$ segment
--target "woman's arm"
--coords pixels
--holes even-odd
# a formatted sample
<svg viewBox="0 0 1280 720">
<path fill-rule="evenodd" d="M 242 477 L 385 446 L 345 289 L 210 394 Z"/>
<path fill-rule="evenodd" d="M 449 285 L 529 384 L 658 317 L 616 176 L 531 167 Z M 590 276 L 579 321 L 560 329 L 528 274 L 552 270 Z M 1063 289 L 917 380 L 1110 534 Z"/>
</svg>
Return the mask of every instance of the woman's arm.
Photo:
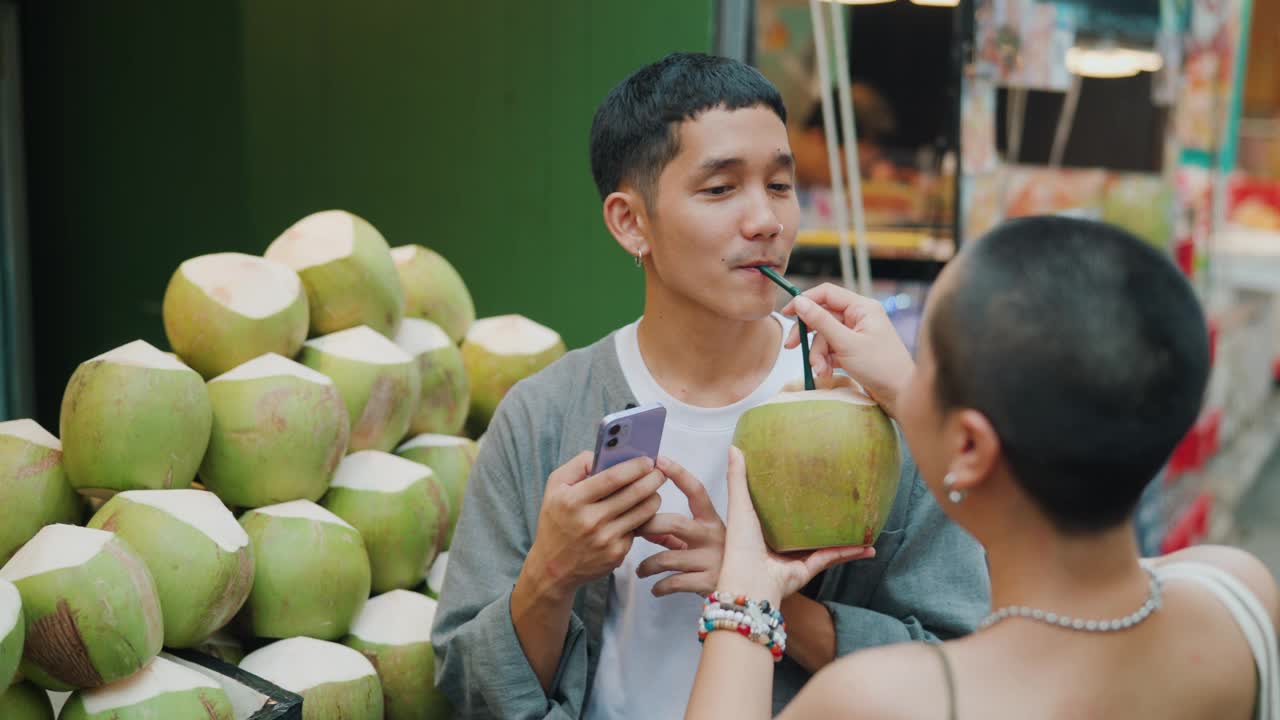
<svg viewBox="0 0 1280 720">
<path fill-rule="evenodd" d="M 779 607 L 782 598 L 795 592 L 821 571 L 838 563 L 874 556 L 874 548 L 861 546 L 826 549 L 784 556 L 769 551 L 747 489 L 744 461 L 740 451 L 731 447 L 728 472 L 729 502 L 724 558 L 717 590 L 742 596 L 757 603 L 767 601 L 771 607 Z M 737 720 L 765 720 L 771 715 L 774 654 L 766 647 L 730 630 L 713 630 L 706 636 L 685 720 L 717 720 L 728 717 Z"/>
</svg>

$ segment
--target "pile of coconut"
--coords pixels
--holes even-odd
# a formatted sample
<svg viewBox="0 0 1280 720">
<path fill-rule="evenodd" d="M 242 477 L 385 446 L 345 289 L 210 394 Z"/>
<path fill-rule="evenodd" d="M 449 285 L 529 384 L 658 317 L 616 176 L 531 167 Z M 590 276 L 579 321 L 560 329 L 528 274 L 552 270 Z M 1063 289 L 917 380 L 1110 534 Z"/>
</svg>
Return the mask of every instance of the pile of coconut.
<svg viewBox="0 0 1280 720">
<path fill-rule="evenodd" d="M 559 334 L 519 314 L 476 319 L 474 302 L 460 274 L 442 255 L 418 244 L 392 248 L 373 224 L 347 211 L 330 210 L 303 217 L 270 243 L 261 256 L 223 251 L 179 263 L 164 292 L 162 312 L 167 351 L 137 338 L 80 363 L 66 386 L 56 429 L 27 418 L 0 423 L 0 719 L 44 718 L 209 720 L 249 716 L 218 675 L 167 659 L 162 647 L 212 654 L 304 698 L 304 718 L 445 718 L 452 713 L 434 688 L 430 633 L 450 545 L 481 435 L 506 391 L 565 353 Z"/>
</svg>

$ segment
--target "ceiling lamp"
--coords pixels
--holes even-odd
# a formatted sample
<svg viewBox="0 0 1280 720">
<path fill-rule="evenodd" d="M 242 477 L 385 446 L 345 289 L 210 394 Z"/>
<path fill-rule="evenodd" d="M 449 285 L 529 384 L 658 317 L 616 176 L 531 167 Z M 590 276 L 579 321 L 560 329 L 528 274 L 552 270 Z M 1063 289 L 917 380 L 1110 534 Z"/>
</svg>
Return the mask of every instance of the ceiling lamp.
<svg viewBox="0 0 1280 720">
<path fill-rule="evenodd" d="M 1102 78 L 1119 78 L 1136 76 L 1139 72 L 1157 72 L 1163 67 L 1163 59 L 1160 53 L 1152 49 L 1116 44 L 1112 42 L 1090 43 L 1078 40 L 1076 45 L 1067 50 L 1065 60 L 1067 69 L 1074 74 L 1085 77 Z"/>
</svg>

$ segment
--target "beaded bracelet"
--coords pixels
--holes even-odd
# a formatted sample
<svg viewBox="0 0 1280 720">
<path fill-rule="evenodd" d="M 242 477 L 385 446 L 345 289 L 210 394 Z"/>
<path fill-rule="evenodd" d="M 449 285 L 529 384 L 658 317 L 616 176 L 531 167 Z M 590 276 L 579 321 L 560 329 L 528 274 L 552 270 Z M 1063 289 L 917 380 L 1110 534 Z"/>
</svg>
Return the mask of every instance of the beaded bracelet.
<svg viewBox="0 0 1280 720">
<path fill-rule="evenodd" d="M 734 630 L 750 640 L 766 647 L 771 653 L 775 662 L 779 662 L 785 652 L 787 639 L 786 624 L 780 612 L 772 607 L 767 600 L 758 602 L 741 595 L 732 595 L 722 590 L 707 595 L 698 628 L 698 639 L 701 644 L 710 632 L 717 630 Z"/>
</svg>

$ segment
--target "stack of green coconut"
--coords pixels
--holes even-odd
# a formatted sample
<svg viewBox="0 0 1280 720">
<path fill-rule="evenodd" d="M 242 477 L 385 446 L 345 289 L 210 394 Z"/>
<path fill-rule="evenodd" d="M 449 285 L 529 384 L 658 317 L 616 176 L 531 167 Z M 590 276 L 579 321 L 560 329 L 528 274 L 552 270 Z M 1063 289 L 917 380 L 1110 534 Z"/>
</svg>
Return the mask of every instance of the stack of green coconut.
<svg viewBox="0 0 1280 720">
<path fill-rule="evenodd" d="M 227 252 L 189 259 L 177 268 L 164 295 L 163 319 L 172 354 L 136 339 L 79 365 L 65 388 L 58 439 L 31 419 L 0 422 L 0 719 L 54 718 L 51 697 L 62 701 L 59 718 L 103 720 L 236 718 L 226 691 L 209 677 L 158 655 L 162 648 L 192 648 L 215 655 L 303 697 L 304 718 L 446 718 L 451 711 L 434 689 L 430 627 L 477 442 L 507 389 L 564 354 L 557 333 L 517 314 L 476 320 L 471 295 L 453 266 L 440 254 L 415 244 L 392 249 L 369 221 L 335 209 L 301 218 L 258 256 Z"/>
</svg>

